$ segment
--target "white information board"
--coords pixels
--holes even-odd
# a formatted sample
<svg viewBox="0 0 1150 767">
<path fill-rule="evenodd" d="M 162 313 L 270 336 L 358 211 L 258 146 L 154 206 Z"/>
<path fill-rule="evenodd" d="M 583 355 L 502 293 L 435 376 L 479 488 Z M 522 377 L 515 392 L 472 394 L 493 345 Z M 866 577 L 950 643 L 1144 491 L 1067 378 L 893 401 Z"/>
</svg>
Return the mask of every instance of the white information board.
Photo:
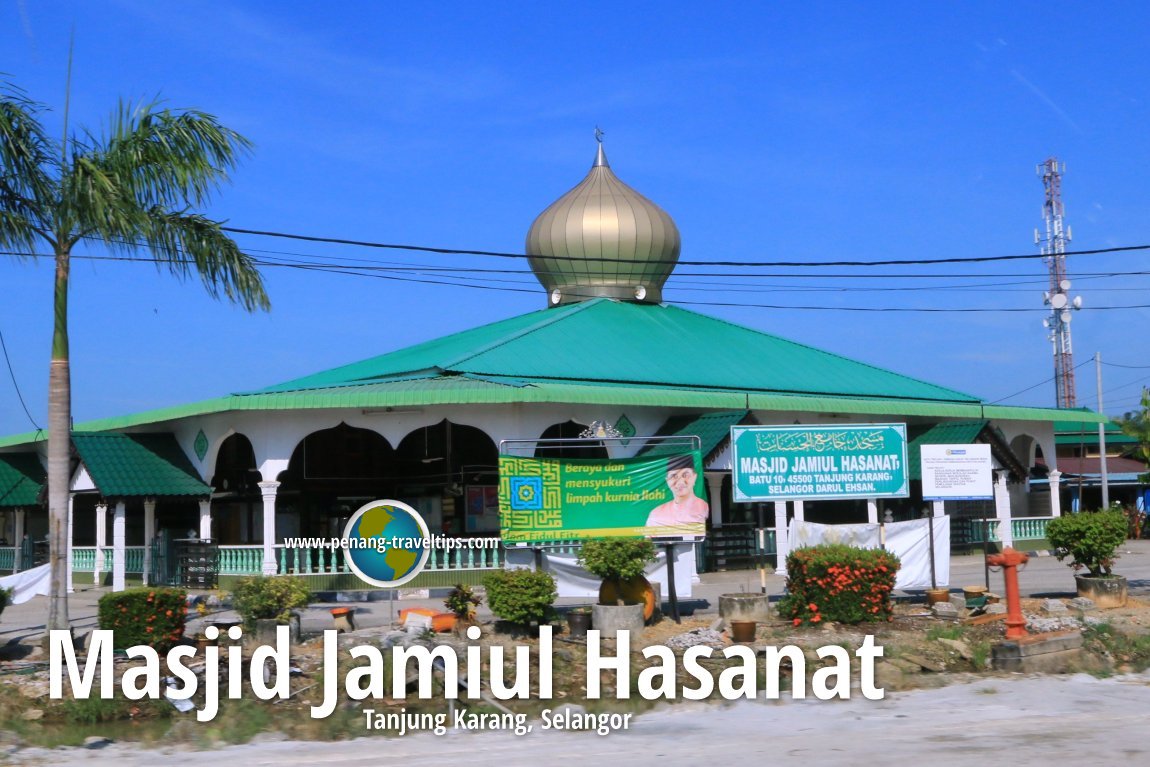
<svg viewBox="0 0 1150 767">
<path fill-rule="evenodd" d="M 961 445 L 921 445 L 922 490 L 923 500 L 976 500 L 993 498 L 993 467 L 990 444 L 965 444 Z"/>
</svg>

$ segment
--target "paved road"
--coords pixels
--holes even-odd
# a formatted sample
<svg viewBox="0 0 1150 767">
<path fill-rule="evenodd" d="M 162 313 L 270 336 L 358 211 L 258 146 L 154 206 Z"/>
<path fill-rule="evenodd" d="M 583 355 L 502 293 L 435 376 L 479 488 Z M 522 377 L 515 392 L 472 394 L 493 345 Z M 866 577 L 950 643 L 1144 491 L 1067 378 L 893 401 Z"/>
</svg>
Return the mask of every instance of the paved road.
<svg viewBox="0 0 1150 767">
<path fill-rule="evenodd" d="M 210 751 L 212 762 L 277 767 L 341 765 L 352 767 L 384 767 L 425 763 L 510 767 L 536 767 L 540 764 L 624 763 L 633 765 L 790 764 L 812 767 L 870 764 L 929 764 L 934 767 L 1002 762 L 1013 765 L 1086 764 L 1099 767 L 1150 763 L 1150 744 L 1145 733 L 1146 710 L 1150 703 L 1150 678 L 1144 675 L 1105 680 L 1079 675 L 1071 677 L 999 677 L 933 690 L 895 694 L 882 701 L 853 700 L 845 702 L 801 701 L 739 704 L 722 707 L 681 704 L 637 718 L 630 729 L 601 737 L 591 733 L 533 732 L 520 738 L 505 732 L 427 734 L 385 741 L 372 737 L 337 743 L 265 742 Z M 120 767 L 149 767 L 165 759 L 191 760 L 204 757 L 173 748 L 155 752 L 115 743 L 100 751 L 29 749 L 13 754 L 16 764 L 90 765 L 115 762 Z"/>
</svg>

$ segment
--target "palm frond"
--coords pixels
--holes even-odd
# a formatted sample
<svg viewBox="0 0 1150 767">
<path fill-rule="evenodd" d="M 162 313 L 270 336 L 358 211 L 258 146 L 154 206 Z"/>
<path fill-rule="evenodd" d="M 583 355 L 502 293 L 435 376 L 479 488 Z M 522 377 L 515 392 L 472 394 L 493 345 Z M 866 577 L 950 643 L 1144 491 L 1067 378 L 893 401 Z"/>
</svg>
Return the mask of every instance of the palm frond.
<svg viewBox="0 0 1150 767">
<path fill-rule="evenodd" d="M 195 271 L 212 297 L 224 296 L 248 310 L 268 310 L 270 306 L 261 277 L 252 257 L 242 251 L 232 238 L 222 231 L 220 223 L 198 214 L 166 211 L 157 207 L 147 211 L 137 227 L 138 237 L 157 264 L 184 278 Z M 114 246 L 122 252 L 139 251 L 139 245 L 120 242 Z"/>
<path fill-rule="evenodd" d="M 123 102 L 113 117 L 110 133 L 98 157 L 101 165 L 143 207 L 159 206 L 170 209 L 201 205 L 228 177 L 228 172 L 251 148 L 250 142 L 239 134 L 221 125 L 214 116 L 195 110 L 177 112 L 158 110 L 153 103 L 134 108 Z"/>
<path fill-rule="evenodd" d="M 21 252 L 31 253 L 35 242 L 50 224 L 46 214 L 58 194 L 55 179 L 59 165 L 58 147 L 48 138 L 38 117 L 44 107 L 28 99 L 17 87 L 0 82 L 0 242 Z"/>
</svg>

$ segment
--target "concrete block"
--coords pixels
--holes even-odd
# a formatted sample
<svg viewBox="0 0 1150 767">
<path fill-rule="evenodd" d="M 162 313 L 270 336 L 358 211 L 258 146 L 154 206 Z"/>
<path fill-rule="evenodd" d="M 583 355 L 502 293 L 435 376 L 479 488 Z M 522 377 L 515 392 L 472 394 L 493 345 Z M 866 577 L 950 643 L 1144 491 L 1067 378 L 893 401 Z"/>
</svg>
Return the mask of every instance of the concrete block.
<svg viewBox="0 0 1150 767">
<path fill-rule="evenodd" d="M 1066 606 L 1060 599 L 1045 599 L 1041 604 L 1041 610 L 1045 613 L 1050 615 L 1061 614 L 1066 614 L 1068 611 Z"/>
<path fill-rule="evenodd" d="M 1084 597 L 1076 597 L 1068 601 L 1067 606 L 1071 609 L 1081 612 L 1086 612 L 1095 611 L 1097 608 L 1096 603 L 1091 599 Z"/>
<path fill-rule="evenodd" d="M 1080 631 L 1064 631 L 1052 633 L 1031 635 L 1017 640 L 1008 640 L 992 645 L 992 665 L 995 670 L 1008 671 L 1051 673 L 1059 673 L 1072 669 L 1081 658 L 1082 636 Z"/>
<path fill-rule="evenodd" d="M 943 602 L 932 605 L 932 610 L 936 618 L 955 621 L 958 620 L 959 612 L 951 602 Z"/>
</svg>

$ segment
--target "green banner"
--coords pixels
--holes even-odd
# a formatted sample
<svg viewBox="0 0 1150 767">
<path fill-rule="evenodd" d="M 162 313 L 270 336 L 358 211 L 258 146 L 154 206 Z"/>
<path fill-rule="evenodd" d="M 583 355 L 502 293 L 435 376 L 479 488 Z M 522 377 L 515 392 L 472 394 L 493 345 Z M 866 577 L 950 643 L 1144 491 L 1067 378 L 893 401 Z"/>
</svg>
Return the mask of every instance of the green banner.
<svg viewBox="0 0 1150 767">
<path fill-rule="evenodd" d="M 709 511 L 700 455 L 697 451 L 670 456 L 608 460 L 595 460 L 501 456 L 499 460 L 499 508 L 502 539 L 506 542 L 522 542 L 620 536 L 634 537 L 703 536 Z"/>
<path fill-rule="evenodd" d="M 906 424 L 866 424 L 831 427 L 820 426 L 732 427 L 732 462 L 734 501 L 765 501 L 908 497 L 909 491 L 906 470 Z"/>
</svg>

